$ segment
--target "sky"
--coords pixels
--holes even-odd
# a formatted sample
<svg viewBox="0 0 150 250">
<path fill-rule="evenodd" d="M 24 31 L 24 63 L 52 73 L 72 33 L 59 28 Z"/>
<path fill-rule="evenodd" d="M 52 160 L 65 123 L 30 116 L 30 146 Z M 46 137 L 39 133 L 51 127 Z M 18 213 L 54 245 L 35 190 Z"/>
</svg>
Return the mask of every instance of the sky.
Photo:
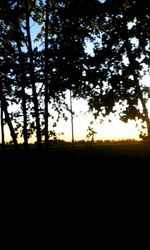
<svg viewBox="0 0 150 250">
<path fill-rule="evenodd" d="M 74 139 L 75 141 L 82 140 L 87 140 L 88 128 L 88 126 L 92 127 L 93 129 L 96 133 L 94 139 L 97 140 L 124 140 L 128 139 L 139 140 L 139 129 L 141 128 L 141 124 L 140 123 L 137 127 L 135 121 L 132 120 L 127 123 L 121 122 L 119 119 L 119 115 L 116 114 L 116 117 L 113 115 L 108 116 L 102 123 L 100 118 L 99 118 L 95 121 L 93 118 L 92 113 L 88 113 L 88 107 L 85 100 L 81 99 L 82 100 L 73 100 L 72 102 L 72 106 L 74 114 L 73 124 L 74 132 Z M 68 119 L 66 122 L 62 117 L 59 121 L 56 127 L 54 129 L 52 125 L 55 120 L 53 120 L 49 119 L 49 129 L 51 130 L 55 130 L 58 139 L 61 139 L 67 141 L 71 141 L 72 139 L 71 115 L 69 111 L 66 111 L 66 117 L 67 115 Z M 7 125 L 5 126 L 6 136 L 5 140 L 10 142 L 11 138 Z M 66 93 L 66 101 L 69 105 L 69 93 L 70 92 Z M 148 78 L 145 78 L 145 82 L 150 82 L 150 77 L 146 77 Z M 34 136 L 29 142 L 33 143 L 35 140 Z M 23 139 L 19 139 L 19 142 L 23 142 Z M 53 113 L 56 118 L 57 114 Z M 94 121 L 92 125 L 90 124 L 93 120 Z M 0 135 L 0 139 L 1 141 L 1 137 Z M 150 103 L 149 106 L 150 108 Z"/>
<path fill-rule="evenodd" d="M 73 101 L 73 110 L 77 110 L 74 116 L 73 126 L 74 124 L 74 136 L 75 140 L 87 140 L 88 126 L 92 127 L 95 132 L 96 132 L 95 136 L 95 140 L 109 140 L 132 139 L 139 139 L 138 134 L 138 128 L 135 127 L 135 122 L 131 121 L 127 124 L 120 121 L 119 121 L 118 117 L 115 117 L 111 116 L 107 117 L 103 123 L 100 122 L 100 118 L 95 121 L 94 120 L 92 114 L 88 113 L 87 110 L 87 106 L 85 101 L 83 100 L 79 100 L 81 101 Z M 58 133 L 64 132 L 64 136 L 59 137 L 68 141 L 71 140 L 71 119 L 70 117 L 67 122 L 66 122 L 62 120 L 59 122 L 57 129 Z M 89 122 L 94 121 L 92 125 Z M 69 117 L 69 113 L 68 116 Z"/>
<path fill-rule="evenodd" d="M 137 128 L 134 120 L 130 121 L 126 123 L 119 121 L 119 116 L 108 116 L 102 124 L 99 119 L 95 120 L 91 126 L 90 123 L 92 120 L 93 122 L 93 117 L 91 113 L 88 112 L 88 107 L 85 100 L 72 100 L 73 106 L 73 110 L 75 113 L 73 121 L 74 135 L 74 140 L 87 140 L 88 128 L 90 125 L 96 133 L 95 136 L 95 140 L 117 140 L 134 139 L 139 140 L 139 132 L 140 124 Z M 49 126 L 49 130 L 55 130 L 57 134 L 58 139 L 62 139 L 67 141 L 71 141 L 72 139 L 71 116 L 69 112 L 65 112 L 68 118 L 67 122 L 63 120 L 65 119 L 60 119 L 59 123 L 58 123 L 56 128 Z M 5 129 L 5 140 L 10 142 L 11 138 L 10 133 L 6 124 Z M 150 86 L 150 75 L 143 78 L 143 83 L 148 86 Z M 93 48 L 92 44 L 89 43 L 86 50 L 89 54 L 92 54 Z M 33 38 L 35 37 L 36 31 L 39 29 L 33 25 L 32 29 L 33 31 Z M 69 93 L 66 93 L 66 102 L 70 103 L 69 102 Z M 53 121 L 49 120 L 49 124 L 53 124 Z M 34 143 L 34 138 L 29 141 Z M 0 134 L 0 142 L 1 140 L 1 132 Z M 18 142 L 22 142 L 21 138 Z M 148 105 L 149 109 L 150 111 L 150 105 Z"/>
<path fill-rule="evenodd" d="M 137 127 L 136 129 L 135 122 L 131 121 L 126 124 L 126 123 L 119 121 L 120 120 L 116 117 L 111 117 L 106 118 L 104 122 L 102 123 L 101 124 L 98 118 L 91 126 L 90 123 L 93 119 L 92 114 L 88 113 L 86 113 L 87 111 L 87 106 L 85 102 L 86 101 L 80 100 L 82 101 L 73 101 L 73 109 L 76 110 L 74 117 L 73 123 L 74 131 L 74 137 L 75 141 L 80 140 L 87 140 L 88 126 L 92 127 L 95 132 L 96 132 L 95 136 L 95 140 L 116 140 L 135 139 L 139 140 L 139 132 Z M 56 128 L 51 127 L 50 129 L 55 130 L 57 134 L 57 139 L 62 139 L 68 141 L 72 141 L 71 117 L 69 112 L 67 113 L 68 119 L 66 122 L 62 117 L 59 122 Z M 11 141 L 11 137 L 7 126 L 5 126 L 6 135 L 5 139 L 7 140 L 5 141 Z M 34 138 L 33 140 L 30 140 L 30 142 L 34 142 Z M 18 141 L 22 142 L 22 138 Z M 111 118 L 111 122 L 108 120 Z"/>
<path fill-rule="evenodd" d="M 88 107 L 85 100 L 73 100 L 73 104 L 72 106 L 75 113 L 73 121 L 74 132 L 74 136 L 75 140 L 87 140 L 88 126 L 92 127 L 95 132 L 96 132 L 95 136 L 95 140 L 119 140 L 132 139 L 139 140 L 139 129 L 141 129 L 141 125 L 140 123 L 136 124 L 135 120 L 131 120 L 127 123 L 125 123 L 119 120 L 119 116 L 118 114 L 114 115 L 109 115 L 102 123 L 100 118 L 99 118 L 95 121 L 91 113 L 88 112 Z M 68 121 L 61 120 L 55 130 L 59 133 L 64 132 L 64 136 L 59 136 L 59 138 L 64 139 L 68 141 L 70 141 L 72 137 L 71 130 L 71 116 L 68 112 L 67 114 L 68 118 Z M 91 121 L 94 121 L 92 125 L 90 125 Z"/>
</svg>

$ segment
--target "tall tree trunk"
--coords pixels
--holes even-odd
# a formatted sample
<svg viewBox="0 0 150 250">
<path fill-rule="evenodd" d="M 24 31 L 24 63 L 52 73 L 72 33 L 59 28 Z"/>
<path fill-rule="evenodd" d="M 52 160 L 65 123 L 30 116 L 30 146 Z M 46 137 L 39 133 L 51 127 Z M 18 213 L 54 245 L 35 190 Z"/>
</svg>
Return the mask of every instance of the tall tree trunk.
<svg viewBox="0 0 150 250">
<path fill-rule="evenodd" d="M 33 56 L 32 44 L 31 40 L 30 27 L 30 21 L 29 23 L 30 16 L 27 10 L 26 17 L 26 28 L 27 36 L 28 50 L 30 62 L 30 77 L 32 86 L 33 98 L 34 108 L 36 124 L 36 128 L 37 142 L 37 146 L 40 150 L 41 148 L 41 136 L 40 119 L 39 112 L 38 101 L 36 89 L 35 71 L 34 67 Z"/>
<path fill-rule="evenodd" d="M 148 142 L 150 143 L 150 121 L 147 107 L 145 101 L 143 97 L 142 92 L 140 88 L 139 83 L 137 86 L 137 90 L 139 97 L 140 100 L 143 108 L 144 117 L 147 127 Z M 135 79 L 135 76 L 134 77 Z"/>
<path fill-rule="evenodd" d="M 2 150 L 6 149 L 5 148 L 5 142 L 4 129 L 4 121 L 3 112 L 2 101 L 1 104 L 1 130 L 2 144 Z"/>
<path fill-rule="evenodd" d="M 10 132 L 13 142 L 15 149 L 18 149 L 17 135 L 16 134 L 13 127 L 9 114 L 7 107 L 8 106 L 4 96 L 3 94 L 2 85 L 0 91 L 0 95 L 1 101 L 0 99 L 1 103 L 1 107 L 4 112 L 5 116 L 5 119 L 8 126 L 10 130 Z"/>
<path fill-rule="evenodd" d="M 73 151 L 74 149 L 74 129 L 73 118 L 74 120 L 73 116 L 73 112 L 72 99 L 72 92 L 70 88 L 70 106 L 71 120 L 71 131 L 72 137 L 72 141 Z"/>
<path fill-rule="evenodd" d="M 24 80 L 22 79 L 22 86 L 23 84 L 22 89 L 22 102 L 23 118 L 23 128 L 24 144 L 24 149 L 27 149 L 28 147 L 28 138 L 27 123 L 27 114 L 26 99 L 26 95 L 25 91 L 24 82 L 23 82 Z"/>
<path fill-rule="evenodd" d="M 45 132 L 44 130 L 45 138 L 45 149 L 48 149 L 49 141 L 48 143 L 49 138 L 48 131 L 48 119 L 49 115 L 48 110 L 48 103 L 49 99 L 48 92 L 48 29 L 49 13 L 49 0 L 46 0 L 46 10 L 45 27 L 45 50 L 44 52 L 45 56 L 45 60 L 44 77 L 45 93 L 45 115 L 44 113 L 45 119 Z"/>
<path fill-rule="evenodd" d="M 20 83 L 22 91 L 22 103 L 23 119 L 23 128 L 24 144 L 24 149 L 27 149 L 28 147 L 28 140 L 27 123 L 27 114 L 26 99 L 25 86 L 26 86 L 25 82 L 26 80 L 26 76 L 24 66 L 25 63 L 24 60 L 22 53 L 20 41 L 19 36 L 19 25 L 18 21 L 19 21 L 16 17 L 15 25 L 15 29 L 16 41 L 19 54 L 19 59 L 21 74 L 21 79 Z"/>
</svg>

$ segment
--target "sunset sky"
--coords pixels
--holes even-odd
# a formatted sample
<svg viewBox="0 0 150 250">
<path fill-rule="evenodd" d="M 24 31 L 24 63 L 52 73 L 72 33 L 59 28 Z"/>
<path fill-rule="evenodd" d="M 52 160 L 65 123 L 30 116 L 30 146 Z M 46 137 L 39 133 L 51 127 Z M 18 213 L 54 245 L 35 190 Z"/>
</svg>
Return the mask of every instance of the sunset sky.
<svg viewBox="0 0 150 250">
<path fill-rule="evenodd" d="M 104 123 L 100 123 L 100 120 L 98 119 L 91 125 L 96 133 L 95 138 L 95 139 L 100 140 L 108 140 L 129 139 L 139 139 L 139 127 L 136 127 L 135 121 L 131 121 L 127 123 L 122 123 L 124 122 L 119 121 L 119 117 L 110 116 L 105 119 Z M 73 100 L 73 111 L 75 112 L 74 119 L 74 139 L 77 140 L 86 140 L 87 130 L 88 126 L 89 126 L 91 121 L 93 121 L 93 115 L 88 112 L 88 108 L 85 100 Z M 54 128 L 50 126 L 49 129 L 55 130 L 58 135 L 58 139 L 63 139 L 69 141 L 71 141 L 72 137 L 71 132 L 71 122 L 70 113 L 66 112 L 68 119 L 67 121 L 63 121 L 65 120 L 61 118 L 56 128 Z M 146 76 L 145 76 L 142 81 L 145 85 L 150 87 L 150 74 Z M 6 136 L 5 134 L 5 139 L 6 141 L 10 141 L 11 139 L 9 131 L 7 126 L 5 126 Z M 39 27 L 37 27 L 33 25 L 32 29 L 32 33 L 33 39 L 35 38 Z M 86 49 L 90 55 L 91 54 L 92 54 L 93 49 L 92 44 L 89 43 Z M 69 98 L 67 94 L 67 99 L 66 97 L 67 102 L 69 102 Z M 49 120 L 49 124 L 53 124 L 51 120 Z M 0 133 L 0 142 L 1 140 L 1 131 Z M 150 106 L 148 103 L 148 105 L 150 111 Z M 22 140 L 19 141 L 22 142 Z"/>
<path fill-rule="evenodd" d="M 96 133 L 95 135 L 95 139 L 100 140 L 109 140 L 130 139 L 139 139 L 139 132 L 138 130 L 140 126 L 140 124 L 137 128 L 136 125 L 134 121 L 130 121 L 126 123 L 119 121 L 119 117 L 111 115 L 105 119 L 103 123 L 101 123 L 99 117 L 95 122 L 92 115 L 93 114 L 88 113 L 87 110 L 87 106 L 85 100 L 80 100 L 82 101 L 73 101 L 73 110 L 76 111 L 74 117 L 74 134 L 75 140 L 79 140 L 86 139 L 87 131 L 88 126 L 91 126 Z M 62 138 L 69 141 L 71 140 L 71 120 L 69 112 L 68 115 L 68 121 L 66 122 L 62 120 L 60 120 L 60 121 L 57 128 L 56 127 L 56 131 L 60 132 L 64 132 L 64 136 L 60 136 Z M 94 121 L 92 125 L 90 125 L 90 121 Z"/>
<path fill-rule="evenodd" d="M 119 121 L 119 116 L 113 117 L 115 116 L 109 115 L 111 116 L 107 117 L 103 123 L 100 123 L 100 118 L 98 119 L 91 125 L 93 129 L 96 133 L 95 136 L 95 140 L 110 140 L 131 139 L 139 139 L 139 129 L 141 128 L 140 124 L 136 128 L 136 124 L 133 120 L 126 123 Z M 74 139 L 77 140 L 86 140 L 88 126 L 89 126 L 91 121 L 93 121 L 93 117 L 91 113 L 88 112 L 88 107 L 85 100 L 73 100 L 73 111 L 75 112 L 73 125 L 74 123 Z M 71 131 L 71 117 L 69 112 L 67 110 L 66 114 L 68 118 L 67 122 L 62 118 L 57 125 L 58 126 L 54 128 L 51 126 L 49 126 L 49 130 L 55 130 L 57 134 L 58 139 L 63 139 L 67 141 L 71 141 L 72 137 Z M 5 127 L 5 139 L 7 142 L 11 140 L 12 140 L 7 125 Z M 148 75 L 144 77 L 142 81 L 146 86 L 150 86 L 150 75 Z M 66 101 L 69 105 L 69 93 L 67 93 L 66 96 Z M 55 121 L 49 119 L 49 125 L 54 123 L 53 122 Z M 148 106 L 150 112 L 150 102 L 149 100 Z M 35 142 L 34 138 L 29 142 Z M 24 141 L 21 139 L 19 139 L 19 143 L 20 142 Z M 1 140 L 1 132 L 0 134 L 0 142 Z M 54 115 L 55 117 L 55 112 Z"/>
<path fill-rule="evenodd" d="M 88 126 L 91 126 L 96 133 L 94 138 L 96 139 L 94 140 L 110 140 L 133 139 L 139 139 L 139 132 L 140 124 L 137 128 L 134 120 L 130 121 L 126 123 L 119 121 L 119 117 L 117 114 L 116 117 L 113 115 L 111 115 L 105 119 L 103 123 L 100 122 L 100 118 L 98 118 L 95 122 L 92 115 L 92 114 L 88 112 L 88 107 L 85 100 L 73 100 L 73 111 L 75 112 L 73 126 L 74 124 L 74 139 L 77 140 L 87 140 L 87 133 Z M 63 118 L 61 118 L 57 125 L 54 129 L 51 125 L 49 128 L 51 130 L 55 130 L 57 134 L 58 139 L 63 139 L 67 141 L 71 141 L 72 140 L 71 125 L 71 116 L 69 112 L 67 110 L 66 115 L 69 119 L 65 122 Z M 6 135 L 5 139 L 6 141 L 10 141 L 11 139 L 9 131 L 6 125 L 5 127 L 6 131 Z M 55 120 L 50 120 L 49 118 L 49 126 L 51 123 L 52 125 Z M 90 121 L 94 121 L 92 125 L 90 125 Z M 67 100 L 69 103 L 69 98 L 67 94 Z M 34 137 L 31 141 L 29 142 L 34 142 Z M 19 139 L 20 142 L 22 142 L 22 139 Z M 55 117 L 55 112 L 54 115 Z"/>
<path fill-rule="evenodd" d="M 95 136 L 95 140 L 110 140 L 133 139 L 139 139 L 139 129 L 141 128 L 140 123 L 136 128 L 136 124 L 133 120 L 126 123 L 119 121 L 119 116 L 113 117 L 115 116 L 111 115 L 105 119 L 104 123 L 100 123 L 100 118 L 98 119 L 91 125 L 90 124 L 91 121 L 94 121 L 92 114 L 88 112 L 88 107 L 85 100 L 73 100 L 73 111 L 75 112 L 73 125 L 74 123 L 74 139 L 77 140 L 86 140 L 88 126 L 90 125 L 96 133 Z M 62 118 L 57 125 L 57 127 L 53 128 L 52 126 L 48 126 L 50 130 L 55 130 L 57 134 L 58 139 L 63 139 L 67 141 L 71 141 L 72 140 L 71 125 L 71 117 L 69 112 L 67 110 L 66 115 L 68 118 L 67 122 Z M 5 126 L 5 140 L 10 142 L 11 138 L 11 137 L 7 126 Z M 143 82 L 146 86 L 150 86 L 150 76 L 146 76 L 145 78 L 144 76 Z M 67 93 L 66 96 L 66 101 L 69 105 L 69 93 Z M 49 120 L 49 125 L 53 124 L 54 120 Z M 34 143 L 34 137 L 33 139 L 29 141 Z M 148 106 L 150 111 L 150 102 L 149 102 Z M 24 140 L 20 139 L 18 140 L 21 142 Z M 0 134 L 0 142 L 1 140 L 1 132 Z M 55 117 L 55 112 L 54 115 Z"/>
<path fill-rule="evenodd" d="M 100 140 L 110 140 L 131 139 L 139 139 L 139 128 L 141 131 L 141 125 L 140 123 L 136 124 L 135 121 L 131 120 L 127 123 L 126 123 L 119 121 L 119 115 L 116 114 L 116 118 L 114 115 L 111 115 L 105 119 L 103 123 L 100 123 L 100 118 L 97 119 L 91 126 L 96 133 L 95 135 L 95 139 Z M 74 123 L 74 136 L 75 140 L 79 140 L 86 139 L 87 131 L 88 126 L 89 126 L 91 121 L 94 121 L 92 114 L 88 112 L 88 107 L 85 100 L 73 100 L 73 111 L 75 112 L 73 125 Z M 62 132 L 65 134 L 63 135 L 57 137 L 63 139 L 70 141 L 72 137 L 71 134 L 71 117 L 69 112 L 66 113 L 69 120 L 65 121 L 61 119 L 56 128 L 56 132 L 60 133 Z M 142 81 L 146 86 L 150 86 L 150 76 L 148 75 L 144 77 Z M 68 92 L 66 99 L 68 104 L 69 104 L 69 94 Z M 150 101 L 148 105 L 150 111 Z"/>
</svg>

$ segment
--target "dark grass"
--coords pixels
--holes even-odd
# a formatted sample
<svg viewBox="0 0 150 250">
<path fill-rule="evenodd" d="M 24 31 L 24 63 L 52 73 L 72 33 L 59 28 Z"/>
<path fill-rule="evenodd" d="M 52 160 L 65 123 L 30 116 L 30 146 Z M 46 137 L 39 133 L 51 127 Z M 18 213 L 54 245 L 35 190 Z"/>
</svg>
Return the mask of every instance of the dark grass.
<svg viewBox="0 0 150 250">
<path fill-rule="evenodd" d="M 87 208 L 96 203 L 102 206 L 107 203 L 111 211 L 114 204 L 120 204 L 120 199 L 124 205 L 125 199 L 130 208 L 136 196 L 138 201 L 140 196 L 145 195 L 145 191 L 149 190 L 145 183 L 149 185 L 150 169 L 150 161 L 149 146 L 140 144 L 126 144 L 102 144 L 89 146 L 85 145 L 75 145 L 75 151 L 70 145 L 66 146 L 57 146 L 51 147 L 46 153 L 44 150 L 38 151 L 32 146 L 27 153 L 23 149 L 19 149 L 17 153 L 13 148 L 7 148 L 5 152 L 0 151 L 0 170 L 1 192 L 4 196 L 6 200 L 10 202 L 9 206 L 11 209 L 15 201 L 19 208 L 22 201 L 23 207 L 27 204 L 29 210 L 31 205 L 36 204 L 34 211 L 38 208 L 48 208 L 50 213 L 51 207 L 55 207 L 52 217 L 56 210 L 58 215 L 62 211 L 68 211 L 71 207 L 75 207 L 79 210 L 86 200 Z M 145 181 L 146 177 L 148 177 L 148 181 Z M 99 207 L 98 205 L 94 205 L 95 207 Z"/>
<path fill-rule="evenodd" d="M 101 143 L 103 144 L 83 145 L 76 144 L 74 148 L 70 145 L 57 145 L 51 146 L 47 153 L 43 148 L 40 152 L 34 147 L 32 145 L 26 153 L 22 148 L 17 151 L 10 147 L 8 147 L 3 153 L 2 149 L 0 152 L 1 164 L 1 169 L 5 169 L 12 170 L 16 169 L 16 171 L 34 172 L 41 171 L 41 173 L 46 172 L 57 172 L 62 174 L 66 173 L 80 173 L 80 174 L 88 172 L 92 174 L 96 172 L 102 174 L 112 175 L 121 174 L 128 174 L 149 175 L 150 169 L 150 147 L 148 144 L 136 143 Z"/>
<path fill-rule="evenodd" d="M 149 148 L 147 145 L 137 144 L 96 144 L 91 146 L 85 145 L 75 145 L 75 151 L 70 145 L 66 146 L 53 146 L 46 153 L 44 150 L 38 151 L 32 146 L 27 153 L 22 148 L 17 152 L 11 148 L 7 148 L 5 152 L 0 151 L 0 171 L 1 193 L 5 198 L 2 203 L 6 208 L 9 223 L 14 220 L 11 225 L 17 225 L 15 219 L 19 217 L 20 224 L 19 229 L 26 224 L 29 232 L 36 227 L 39 232 L 40 222 L 43 228 L 43 223 L 48 223 L 50 217 L 50 227 L 56 232 L 55 227 L 60 229 L 61 233 L 65 232 L 64 225 L 68 227 L 70 233 L 72 233 L 72 227 L 78 228 L 80 233 L 85 227 L 89 230 L 90 221 L 98 222 L 98 219 L 105 221 L 105 227 L 111 226 L 113 233 L 115 220 L 120 220 L 120 225 L 124 225 L 126 221 L 133 223 L 133 217 L 139 224 L 139 215 L 141 212 L 137 215 L 135 212 L 141 203 L 145 210 L 144 202 L 138 197 L 144 196 L 146 188 L 141 180 L 142 176 L 148 176 L 145 170 L 150 165 Z M 130 222 L 125 219 L 130 217 Z"/>
</svg>

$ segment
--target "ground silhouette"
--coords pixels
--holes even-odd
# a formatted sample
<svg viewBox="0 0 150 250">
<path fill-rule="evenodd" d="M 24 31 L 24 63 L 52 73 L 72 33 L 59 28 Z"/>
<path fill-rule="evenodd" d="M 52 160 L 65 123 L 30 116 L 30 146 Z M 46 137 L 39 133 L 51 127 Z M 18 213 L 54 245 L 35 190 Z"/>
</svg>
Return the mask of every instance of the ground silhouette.
<svg viewBox="0 0 150 250">
<path fill-rule="evenodd" d="M 67 171 L 73 174 L 90 173 L 94 175 L 94 173 L 98 173 L 101 175 L 105 174 L 110 175 L 138 175 L 140 176 L 145 175 L 149 175 L 150 169 L 150 149 L 149 145 L 140 143 L 104 143 L 100 144 L 87 145 L 76 144 L 73 148 L 71 144 L 63 145 L 52 145 L 48 151 L 45 151 L 43 147 L 43 149 L 39 151 L 34 147 L 30 147 L 29 151 L 24 151 L 22 148 L 18 150 L 14 150 L 13 148 L 8 148 L 4 151 L 1 150 L 0 153 L 2 169 L 15 169 L 20 172 L 22 171 L 29 172 L 29 173 L 38 171 L 45 172 L 57 172 L 67 173 Z"/>
</svg>

